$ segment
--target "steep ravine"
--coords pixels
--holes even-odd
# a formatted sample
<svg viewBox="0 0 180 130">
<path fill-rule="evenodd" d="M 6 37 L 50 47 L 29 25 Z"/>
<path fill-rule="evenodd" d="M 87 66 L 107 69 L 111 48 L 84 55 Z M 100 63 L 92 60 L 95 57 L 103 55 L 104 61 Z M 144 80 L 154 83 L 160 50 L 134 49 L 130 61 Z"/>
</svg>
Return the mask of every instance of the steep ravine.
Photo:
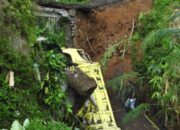
<svg viewBox="0 0 180 130">
<path fill-rule="evenodd" d="M 142 12 L 146 12 L 150 10 L 152 5 L 152 0 L 100 0 L 98 1 L 92 0 L 89 4 L 85 5 L 67 5 L 56 3 L 52 3 L 44 4 L 44 6 L 52 8 L 60 9 L 64 9 L 71 15 L 70 22 L 74 24 L 72 24 L 72 36 L 73 40 L 72 45 L 68 46 L 71 47 L 79 48 L 83 49 L 89 54 L 93 61 L 100 61 L 102 56 L 109 46 L 113 44 L 118 40 L 125 38 L 129 38 L 132 32 L 133 22 L 136 26 L 138 15 Z M 154 130 L 150 123 L 143 117 L 139 117 L 138 119 L 128 123 L 129 124 L 122 124 L 122 118 L 126 113 L 122 103 L 121 104 L 120 99 L 116 98 L 114 92 L 109 88 L 108 91 L 114 113 L 117 124 L 122 130 Z M 125 55 L 124 59 L 119 59 L 120 53 L 113 55 L 109 61 L 107 69 L 104 74 L 105 82 L 115 77 L 124 73 L 125 72 L 129 72 L 133 71 L 132 66 L 131 55 L 130 48 Z"/>
<path fill-rule="evenodd" d="M 152 0 L 128 0 L 130 1 L 125 1 L 107 6 L 100 7 L 96 9 L 89 13 L 85 13 L 81 11 L 77 12 L 76 22 L 76 26 L 74 42 L 76 48 L 82 48 L 91 56 L 93 61 L 99 61 L 106 50 L 109 46 L 113 44 L 118 40 L 124 38 L 129 38 L 132 30 L 133 20 L 136 25 L 138 15 L 142 12 L 146 12 L 149 11 L 152 5 Z M 108 91 L 112 106 L 117 124 L 123 130 L 155 130 L 152 126 L 144 117 L 140 117 L 137 119 L 126 124 L 122 124 L 122 119 L 126 112 L 123 105 L 120 101 L 120 99 L 116 98 L 115 93 L 109 88 Z M 132 68 L 131 53 L 129 49 L 125 55 L 124 59 L 119 58 L 120 54 L 118 53 L 112 56 L 109 61 L 107 69 L 105 73 L 104 72 L 105 82 L 112 78 L 122 74 L 125 72 L 129 72 L 133 71 Z M 122 50 L 117 50 L 120 51 Z"/>
<path fill-rule="evenodd" d="M 77 48 L 81 48 L 85 50 L 90 56 L 93 60 L 94 61 L 99 61 L 107 48 L 108 47 L 116 41 L 125 37 L 128 38 L 131 33 L 133 20 L 136 23 L 138 15 L 142 12 L 146 12 L 150 9 L 152 4 L 152 0 L 127 0 L 129 1 L 125 1 L 107 6 L 103 7 L 100 7 L 94 10 L 90 13 L 83 13 L 82 11 L 78 11 L 77 13 L 76 22 L 76 29 L 74 41 L 76 49 Z M 127 72 L 132 71 L 131 60 L 131 56 L 129 50 L 128 52 L 125 56 L 124 60 L 120 60 L 119 56 L 118 54 L 113 56 L 110 60 L 107 71 L 105 74 L 105 79 L 108 80 L 115 76 L 116 76 L 123 73 L 123 72 Z"/>
</svg>

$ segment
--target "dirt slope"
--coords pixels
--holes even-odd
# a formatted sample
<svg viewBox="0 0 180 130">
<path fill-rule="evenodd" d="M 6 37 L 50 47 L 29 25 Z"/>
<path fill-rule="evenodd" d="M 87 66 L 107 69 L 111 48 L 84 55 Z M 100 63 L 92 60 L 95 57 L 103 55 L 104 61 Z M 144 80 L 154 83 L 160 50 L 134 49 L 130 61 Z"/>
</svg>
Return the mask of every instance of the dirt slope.
<svg viewBox="0 0 180 130">
<path fill-rule="evenodd" d="M 99 61 L 106 49 L 110 44 L 112 44 L 119 39 L 125 37 L 129 37 L 129 36 L 131 32 L 133 19 L 136 22 L 137 17 L 140 12 L 144 12 L 149 10 L 150 9 L 152 4 L 152 0 L 129 0 L 127 1 L 121 2 L 107 7 L 103 7 L 93 11 L 93 12 L 89 14 L 85 14 L 81 12 L 78 12 L 78 16 L 76 20 L 77 25 L 77 29 L 75 34 L 75 47 L 79 48 L 83 48 L 92 58 L 95 61 Z M 113 56 L 109 63 L 109 66 L 105 75 L 105 79 L 109 79 L 124 72 L 132 71 L 130 55 L 128 53 L 125 57 L 125 60 L 119 60 L 119 56 Z"/>
<path fill-rule="evenodd" d="M 76 25 L 77 25 L 74 42 L 76 48 L 82 48 L 91 56 L 93 61 L 99 61 L 104 53 L 108 46 L 115 43 L 116 41 L 125 37 L 129 37 L 131 33 L 133 20 L 136 22 L 138 16 L 140 12 L 145 12 L 150 10 L 152 4 L 152 0 L 127 0 L 118 4 L 117 3 L 113 5 L 107 7 L 103 7 L 95 10 L 91 13 L 87 14 L 78 11 L 78 16 L 76 20 Z M 117 124 L 124 130 L 154 130 L 144 117 L 141 117 L 136 120 L 131 122 L 127 124 L 122 124 L 122 119 L 125 114 L 124 106 L 120 103 L 120 99 L 115 98 L 114 92 L 108 90 L 112 106 Z M 118 54 L 112 56 L 109 62 L 107 70 L 105 73 L 105 79 L 106 81 L 114 77 L 123 73 L 132 71 L 131 54 L 128 50 L 125 56 L 124 60 L 120 59 Z"/>
</svg>

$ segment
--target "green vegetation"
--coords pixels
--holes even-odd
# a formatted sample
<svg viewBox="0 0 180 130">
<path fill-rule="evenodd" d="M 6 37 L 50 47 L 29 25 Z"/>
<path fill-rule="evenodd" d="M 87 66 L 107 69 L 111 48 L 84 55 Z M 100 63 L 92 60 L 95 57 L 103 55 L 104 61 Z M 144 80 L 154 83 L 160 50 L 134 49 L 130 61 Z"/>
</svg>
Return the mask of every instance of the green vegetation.
<svg viewBox="0 0 180 130">
<path fill-rule="evenodd" d="M 140 105 L 135 108 L 137 109 L 132 110 L 128 113 L 127 113 L 123 119 L 123 123 L 127 123 L 127 122 L 132 120 L 136 118 L 141 115 L 145 114 L 150 108 L 150 105 L 146 103 L 144 103 L 140 104 Z"/>
<path fill-rule="evenodd" d="M 59 20 L 51 18 L 53 19 L 40 18 L 39 22 L 33 15 L 33 9 L 31 0 L 8 0 L 9 6 L 4 9 L 4 17 L 0 21 L 0 38 L 0 54 L 0 124 L 0 128 L 9 128 L 14 120 L 18 120 L 22 123 L 23 119 L 30 118 L 30 124 L 27 130 L 48 130 L 52 128 L 55 130 L 68 130 L 72 128 L 67 126 L 69 125 L 73 126 L 74 122 L 72 120 L 72 107 L 67 99 L 68 95 L 66 92 L 66 83 L 65 68 L 67 65 L 64 55 L 60 54 L 60 47 L 65 46 L 65 41 L 63 28 L 59 28 Z M 132 43 L 133 52 L 137 51 L 135 44 L 142 43 L 142 56 L 138 60 L 135 52 L 132 56 L 134 72 L 130 73 L 126 73 L 109 81 L 108 85 L 113 87 L 122 101 L 125 101 L 127 95 L 132 88 L 132 84 L 128 84 L 131 80 L 137 86 L 135 90 L 139 92 L 141 91 L 146 92 L 146 97 L 148 100 L 145 99 L 138 102 L 140 104 L 136 109 L 132 111 L 124 118 L 124 122 L 148 111 L 150 115 L 167 128 L 175 128 L 179 125 L 180 119 L 180 64 L 180 42 L 179 38 L 180 34 L 180 30 L 179 26 L 173 24 L 180 16 L 180 5 L 179 0 L 154 0 L 153 9 L 149 12 L 140 14 L 138 20 L 138 25 L 136 26 L 134 34 L 132 38 L 119 41 L 108 49 L 104 55 L 101 62 L 103 66 L 107 65 L 109 59 L 119 47 L 122 51 L 120 53 L 123 58 L 128 49 Z M 15 86 L 11 88 L 8 84 L 8 72 L 13 71 L 15 75 Z M 68 3 L 80 3 L 87 0 L 56 0 L 57 2 Z M 47 41 L 37 42 L 35 41 L 38 36 L 46 37 Z M 18 49 L 17 44 L 23 48 Z M 63 123 L 65 120 L 68 125 Z M 17 42 L 13 39 L 18 39 Z"/>
<path fill-rule="evenodd" d="M 157 113 L 152 113 L 160 123 L 164 126 L 168 128 L 178 127 L 177 126 L 179 122 L 180 113 L 179 109 L 180 105 L 179 103 L 180 99 L 178 95 L 180 94 L 180 89 L 179 83 L 180 79 L 179 74 L 180 61 L 179 54 L 180 50 L 180 46 L 178 38 L 180 33 L 180 28 L 171 26 L 174 21 L 179 16 L 175 11 L 173 16 L 173 11 L 179 10 L 180 4 L 178 0 L 155 0 L 152 11 L 144 14 L 140 14 L 139 19 L 139 23 L 136 30 L 134 37 L 134 41 L 141 41 L 142 43 L 143 56 L 140 61 L 134 61 L 134 68 L 140 75 L 146 79 L 144 82 L 148 83 L 146 87 L 149 94 L 150 92 L 149 99 L 157 105 L 150 106 L 150 112 L 156 109 Z"/>
<path fill-rule="evenodd" d="M 59 120 L 65 116 L 67 117 L 72 111 L 71 108 L 71 106 L 66 99 L 66 96 L 65 87 L 63 91 L 63 88 L 66 82 L 64 82 L 66 77 L 64 72 L 66 65 L 64 56 L 61 54 L 57 54 L 53 51 L 48 51 L 45 56 L 45 60 L 46 62 L 47 63 L 43 64 L 43 70 L 45 70 L 48 72 L 45 72 L 41 82 L 41 87 L 43 91 L 43 102 L 50 107 L 51 112 L 57 116 Z"/>
<path fill-rule="evenodd" d="M 20 83 L 24 88 L 30 87 L 29 83 L 32 83 L 33 78 L 29 78 L 29 77 L 33 77 L 32 62 L 32 60 L 30 56 L 22 54 L 23 53 L 18 52 L 10 46 L 8 40 L 3 38 L 0 41 L 1 46 L 0 49 L 1 54 L 0 59 L 0 63 L 1 77 L 0 75 L 1 80 L 6 79 L 6 76 L 10 70 L 13 70 L 17 75 L 15 77 L 15 81 L 18 87 L 19 85 L 20 87 Z"/>
<path fill-rule="evenodd" d="M 120 53 L 121 53 L 121 54 L 120 58 L 124 59 L 125 54 L 127 51 L 129 47 L 130 41 L 130 39 L 123 39 L 119 40 L 113 44 L 109 47 L 107 49 L 103 55 L 100 61 L 100 63 L 102 66 L 104 72 L 107 68 L 108 63 L 110 58 L 116 53 L 117 49 L 121 48 L 122 49 Z"/>
<path fill-rule="evenodd" d="M 30 120 L 30 125 L 25 129 L 28 130 L 36 130 L 34 129 L 41 130 L 51 130 L 53 127 L 53 130 L 70 130 L 72 129 L 65 124 L 60 122 L 53 121 L 49 122 L 50 121 L 44 122 L 44 120 L 40 120 L 34 119 L 36 120 Z"/>
<path fill-rule="evenodd" d="M 29 121 L 28 117 L 22 124 L 22 126 L 20 122 L 16 120 L 14 121 L 13 122 L 11 126 L 11 130 L 36 130 L 34 129 L 43 130 L 51 130 L 49 129 L 58 130 L 70 130 L 72 129 L 65 124 L 60 122 L 52 121 L 51 122 L 47 121 L 45 122 L 44 120 L 34 119 L 36 120 L 31 120 Z"/>
<path fill-rule="evenodd" d="M 27 31 L 30 27 L 29 24 L 29 20 L 28 23 L 27 23 L 23 21 L 22 17 L 26 17 L 23 11 L 22 12 L 22 8 L 27 7 L 27 10 L 23 10 L 26 12 L 30 7 L 26 0 L 24 6 L 22 5 L 17 7 L 17 3 L 21 1 L 11 1 L 9 6 L 8 7 L 4 9 L 6 14 L 4 19 L 1 19 L 0 24 L 1 22 L 0 29 L 1 27 L 0 35 L 1 39 L 0 40 L 0 54 L 1 52 L 0 61 L 0 98 L 1 98 L 0 102 L 1 106 L 0 111 L 0 128 L 5 128 L 9 127 L 13 120 L 17 119 L 22 120 L 28 116 L 34 117 L 35 116 L 39 116 L 43 115 L 43 111 L 42 113 L 40 113 L 41 109 L 38 106 L 35 100 L 36 95 L 34 93 L 36 92 L 35 83 L 34 81 L 33 83 L 33 74 L 32 63 L 33 61 L 30 55 L 27 55 L 20 52 L 13 48 L 12 46 L 14 46 L 10 39 L 15 35 L 19 37 L 24 34 L 25 40 L 26 38 L 28 42 L 32 41 L 30 39 L 32 36 L 31 32 Z M 8 85 L 7 74 L 8 76 L 9 71 L 13 71 L 15 74 L 15 88 L 10 88 Z M 34 17 L 30 17 L 30 13 L 29 11 L 26 18 L 31 21 L 30 19 Z M 14 22 L 12 21 L 15 20 Z"/>
<path fill-rule="evenodd" d="M 102 58 L 101 59 L 100 64 L 102 65 L 103 69 L 106 69 L 107 65 L 109 60 L 115 52 L 118 47 L 121 43 L 122 42 L 119 42 L 114 44 L 108 48 L 107 49 L 104 54 Z"/>
<path fill-rule="evenodd" d="M 179 124 L 180 120 L 180 96 L 179 98 L 180 90 L 180 75 L 180 70 L 179 72 L 180 64 L 180 39 L 179 41 L 180 31 L 179 19 L 180 5 L 179 0 L 154 0 L 153 6 L 152 10 L 146 13 L 141 13 L 138 18 L 138 23 L 135 29 L 134 34 L 130 40 L 132 44 L 128 47 L 131 47 L 133 66 L 136 75 L 130 74 L 132 73 L 126 74 L 126 73 L 109 81 L 108 84 L 114 88 L 119 96 L 120 96 L 123 103 L 130 88 L 129 81 L 133 81 L 133 83 L 136 87 L 133 88 L 140 93 L 144 93 L 141 95 L 136 93 L 138 104 L 143 103 L 137 107 L 137 108 L 126 115 L 124 119 L 124 123 L 131 119 L 136 118 L 140 114 L 144 114 L 147 110 L 150 116 L 158 121 L 163 127 L 169 128 L 176 128 Z M 102 65 L 105 66 L 110 58 L 120 45 L 121 44 L 115 44 L 108 48 L 103 57 L 102 61 Z M 142 43 L 142 49 L 137 48 L 137 44 Z M 136 52 L 139 52 L 142 51 L 140 55 Z M 141 98 L 145 96 L 147 99 Z M 142 102 L 147 102 L 145 104 Z M 146 95 L 142 95 L 145 93 Z"/>
<path fill-rule="evenodd" d="M 133 79 L 137 78 L 138 74 L 139 73 L 133 72 L 128 72 L 130 73 L 125 73 L 112 79 L 109 81 L 108 80 L 107 86 L 109 86 L 113 88 L 117 93 L 117 97 L 120 97 L 121 99 L 121 101 L 125 102 L 126 99 L 128 94 L 133 88 L 132 84 L 129 83 L 129 79 Z"/>
<path fill-rule="evenodd" d="M 0 128 L 9 128 L 14 120 L 19 120 L 21 123 L 24 119 L 29 118 L 31 123 L 27 130 L 39 129 L 40 130 L 58 129 L 67 130 L 72 129 L 65 124 L 60 122 L 66 121 L 71 112 L 71 106 L 67 100 L 67 96 L 66 92 L 62 89 L 65 79 L 64 69 L 66 66 L 66 60 L 62 54 L 58 54 L 60 46 L 64 46 L 65 40 L 64 33 L 61 29 L 53 31 L 49 31 L 49 26 L 45 26 L 40 23 L 38 28 L 35 24 L 37 19 L 33 16 L 33 9 L 30 0 L 9 0 L 9 5 L 4 11 L 5 16 L 0 22 L 1 31 L 0 32 L 0 45 L 1 43 L 0 50 L 1 55 L 0 58 L 0 105 L 1 103 L 0 112 Z M 9 87 L 8 82 L 7 76 L 9 72 L 13 70 L 15 79 L 15 87 Z M 34 42 L 38 36 L 43 36 L 47 37 L 47 42 L 42 44 Z M 57 45 L 54 51 L 53 51 L 47 47 L 55 44 L 54 43 L 58 44 Z M 13 41 L 15 37 L 17 40 L 18 38 L 17 42 Z M 19 49 L 18 46 L 23 47 Z M 20 40 L 23 43 L 19 43 Z M 72 122 L 68 123 L 72 125 Z"/>
<path fill-rule="evenodd" d="M 65 39 L 64 30 L 62 23 L 61 23 L 58 18 L 54 18 L 42 17 L 36 17 L 36 25 L 37 23 L 36 30 L 36 35 L 39 36 L 47 38 L 47 42 L 44 44 L 56 44 L 61 47 L 65 46 L 65 41 L 66 43 Z M 65 19 L 64 21 L 66 21 Z"/>
<path fill-rule="evenodd" d="M 47 116 L 45 115 L 44 114 L 38 106 L 36 102 L 35 96 L 37 95 L 33 94 L 36 92 L 35 87 L 34 87 L 27 89 L 19 89 L 15 90 L 10 88 L 9 87 L 6 83 L 5 83 L 1 84 L 0 92 L 0 96 L 1 100 L 0 102 L 1 106 L 0 111 L 0 116 L 4 118 L 2 118 L 0 119 L 1 125 L 0 127 L 2 128 L 6 128 L 11 125 L 12 122 L 16 119 L 20 120 L 21 121 L 28 117 L 34 118 L 37 117 L 43 117 Z M 2 83 L 3 82 L 1 78 L 1 83 Z M 47 111 L 47 115 L 48 117 L 48 113 Z"/>
<path fill-rule="evenodd" d="M 59 28 L 59 21 L 56 19 L 51 18 L 53 19 L 39 17 L 37 21 L 38 25 L 37 30 L 37 35 L 42 37 L 42 36 L 46 38 L 46 41 L 38 42 L 33 47 L 34 51 L 35 67 L 37 80 L 38 80 L 41 87 L 41 89 L 39 93 L 39 100 L 44 104 L 49 107 L 49 111 L 50 110 L 53 117 L 57 120 L 64 120 L 62 119 L 69 120 L 67 119 L 70 113 L 71 115 L 72 113 L 71 106 L 67 99 L 66 86 L 66 82 L 65 84 L 66 79 L 65 72 L 66 65 L 66 60 L 63 54 L 59 53 L 61 52 L 60 47 L 63 47 L 65 43 L 65 38 L 63 28 Z"/>
<path fill-rule="evenodd" d="M 33 10 L 31 0 L 9 0 L 9 4 L 7 8 L 4 9 L 5 15 L 5 24 L 6 26 L 10 26 L 10 30 L 17 33 L 17 32 L 22 36 L 30 43 L 34 43 L 35 41 L 35 18 L 34 18 L 32 10 Z"/>
</svg>

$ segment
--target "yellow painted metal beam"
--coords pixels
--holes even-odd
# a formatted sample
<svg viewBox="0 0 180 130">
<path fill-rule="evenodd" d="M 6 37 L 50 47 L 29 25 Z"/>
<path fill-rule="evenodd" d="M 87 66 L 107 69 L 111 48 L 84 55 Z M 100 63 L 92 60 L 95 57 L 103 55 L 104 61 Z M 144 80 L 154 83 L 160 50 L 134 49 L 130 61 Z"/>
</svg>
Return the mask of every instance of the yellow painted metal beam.
<svg viewBox="0 0 180 130">
<path fill-rule="evenodd" d="M 88 109 L 86 111 L 82 110 L 86 108 L 82 108 L 78 115 L 82 117 L 83 117 L 84 121 L 87 130 L 121 130 L 119 129 L 121 128 L 117 127 L 113 113 L 109 99 L 106 89 L 102 74 L 100 66 L 100 64 L 96 62 L 92 62 L 87 59 L 89 59 L 84 51 L 80 49 L 68 48 L 67 49 L 63 48 L 63 52 L 70 55 L 72 59 L 73 63 L 77 64 L 78 69 L 79 68 L 90 77 L 94 78 L 97 84 L 97 88 L 95 90 L 92 95 L 94 98 L 96 102 L 97 106 L 97 110 L 95 110 L 95 108 L 92 103 L 89 103 Z"/>
</svg>

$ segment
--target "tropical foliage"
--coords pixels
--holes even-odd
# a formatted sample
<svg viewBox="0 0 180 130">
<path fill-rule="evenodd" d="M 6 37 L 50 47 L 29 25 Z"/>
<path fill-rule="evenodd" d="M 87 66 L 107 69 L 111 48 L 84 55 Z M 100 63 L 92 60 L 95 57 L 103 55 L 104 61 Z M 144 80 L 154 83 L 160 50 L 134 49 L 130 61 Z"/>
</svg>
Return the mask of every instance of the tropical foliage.
<svg viewBox="0 0 180 130">
<path fill-rule="evenodd" d="M 37 25 L 38 23 L 37 30 L 37 35 L 40 37 L 44 37 L 46 40 L 35 43 L 33 48 L 35 63 L 35 67 L 37 80 L 39 80 L 39 84 L 41 88 L 39 95 L 40 100 L 47 106 L 48 106 L 54 118 L 58 119 L 56 120 L 61 120 L 68 117 L 68 115 L 72 112 L 70 103 L 68 102 L 67 97 L 66 89 L 67 85 L 65 81 L 66 81 L 65 71 L 66 65 L 66 61 L 65 57 L 61 52 L 60 46 L 61 47 L 63 47 L 65 43 L 65 38 L 63 28 L 58 28 L 60 27 L 59 23 L 59 19 L 54 18 L 42 17 L 38 17 L 37 20 Z"/>
<path fill-rule="evenodd" d="M 146 13 L 141 13 L 138 18 L 138 23 L 135 29 L 134 35 L 132 36 L 131 43 L 132 41 L 131 47 L 132 51 L 131 52 L 133 62 L 134 74 L 129 73 L 129 74 L 124 73 L 124 74 L 109 81 L 108 84 L 118 91 L 119 97 L 120 95 L 122 102 L 127 97 L 127 93 L 130 88 L 127 83 L 134 78 L 133 81 L 136 85 L 136 91 L 140 92 L 142 91 L 147 92 L 146 94 L 136 98 L 146 97 L 143 102 L 147 99 L 148 103 L 143 103 L 126 115 L 124 119 L 124 123 L 131 119 L 135 118 L 139 115 L 149 111 L 157 121 L 167 128 L 175 128 L 179 125 L 180 111 L 180 99 L 178 95 L 180 94 L 180 85 L 179 87 L 180 76 L 179 78 L 180 72 L 179 70 L 180 66 L 180 44 L 179 40 L 180 32 L 180 19 L 179 21 L 180 4 L 178 0 L 154 0 L 153 6 L 152 10 Z M 102 65 L 107 64 L 108 60 L 113 54 L 117 48 L 119 44 L 115 44 L 109 48 L 108 48 L 102 60 Z M 137 48 L 137 43 L 142 43 L 142 49 Z M 136 54 L 138 50 L 138 52 L 142 51 L 141 55 Z M 137 101 L 141 101 L 143 100 L 137 99 Z M 137 104 L 142 103 L 138 102 Z M 153 112 L 156 111 L 156 113 Z"/>
<path fill-rule="evenodd" d="M 180 29 L 178 26 L 174 27 L 170 26 L 177 17 L 179 17 L 178 12 L 173 15 L 173 10 L 177 10 L 180 6 L 177 0 L 170 0 L 166 1 L 162 0 L 154 0 L 154 6 L 152 11 L 146 14 L 140 14 L 139 19 L 139 24 L 136 29 L 136 37 L 138 36 L 137 40 L 142 40 L 143 42 L 142 47 L 143 53 L 143 57 L 140 62 L 135 64 L 135 68 L 138 73 L 147 79 L 148 83 L 149 90 L 148 90 L 151 94 L 151 100 L 157 104 L 150 108 L 159 112 L 153 113 L 157 118 L 159 122 L 164 123 L 164 126 L 168 128 L 170 127 L 174 127 L 178 126 L 180 114 L 179 110 L 180 104 L 180 99 L 178 95 L 180 94 L 180 89 L 179 83 L 180 79 L 179 74 L 180 60 L 179 55 L 180 49 L 180 45 L 178 39 L 180 33 Z M 144 41 L 143 38 L 143 37 L 145 37 Z"/>
<path fill-rule="evenodd" d="M 62 88 L 65 87 L 65 79 L 66 79 L 64 71 L 66 66 L 66 62 L 64 56 L 61 54 L 57 54 L 53 51 L 48 51 L 46 54 L 45 60 L 46 62 L 47 63 L 43 64 L 43 69 L 46 70 L 45 75 L 42 79 L 41 84 L 41 86 L 43 94 L 43 102 L 50 107 L 52 113 L 57 115 L 59 119 L 69 115 L 67 115 L 65 114 L 71 113 L 71 106 L 66 99 L 66 91 L 65 93 L 66 88 Z"/>
<path fill-rule="evenodd" d="M 36 20 L 33 15 L 33 9 L 30 0 L 9 0 L 9 6 L 6 8 L 4 10 L 5 17 L 0 20 L 0 25 L 1 29 L 0 34 L 1 39 L 0 40 L 0 54 L 1 52 L 0 61 L 0 105 L 1 103 L 0 112 L 0 128 L 10 128 L 11 123 L 15 120 L 19 120 L 21 122 L 28 117 L 32 122 L 29 129 L 48 129 L 52 127 L 55 129 L 69 129 L 66 124 L 61 123 L 63 117 L 67 118 L 67 114 L 71 112 L 71 105 L 68 103 L 65 91 L 62 90 L 62 85 L 65 79 L 64 69 L 66 65 L 65 57 L 56 51 L 47 50 L 48 47 L 41 46 L 41 43 L 35 43 L 35 39 L 40 34 L 34 32 L 42 32 L 41 28 L 35 26 Z M 56 31 L 46 35 L 49 43 L 55 43 L 59 40 L 55 49 L 59 50 L 64 43 L 64 33 L 61 29 L 56 35 L 53 35 Z M 15 44 L 20 44 L 10 40 L 14 38 L 21 39 L 18 41 L 25 41 L 25 48 L 23 44 L 23 47 L 28 50 L 24 53 L 21 52 L 25 50 L 17 49 Z M 9 71 L 13 71 L 15 75 L 14 74 L 15 87 L 9 87 L 7 77 Z M 38 100 L 38 94 L 40 91 L 44 94 L 42 98 L 43 103 L 45 103 L 45 106 L 41 106 L 38 104 L 42 104 L 41 100 Z M 57 115 L 57 119 L 55 115 Z"/>
<path fill-rule="evenodd" d="M 120 58 L 124 59 L 124 56 L 127 51 L 128 50 L 130 41 L 126 39 L 122 39 L 120 40 L 119 40 L 114 43 L 107 48 L 100 61 L 100 65 L 101 64 L 104 71 L 108 68 L 107 67 L 109 60 L 117 51 L 118 49 L 122 50 L 119 52 L 117 52 L 121 54 Z"/>
<path fill-rule="evenodd" d="M 117 97 L 121 98 L 121 101 L 125 102 L 126 99 L 129 93 L 135 89 L 135 86 L 132 86 L 134 85 L 129 83 L 130 79 L 132 80 L 133 78 L 133 80 L 137 78 L 138 74 L 139 73 L 133 72 L 128 72 L 130 73 L 125 73 L 121 75 L 114 78 L 107 82 L 107 86 L 112 87 L 117 93 Z"/>
<path fill-rule="evenodd" d="M 137 109 L 132 110 L 128 113 L 127 113 L 123 119 L 123 123 L 127 123 L 127 122 L 132 120 L 140 116 L 145 114 L 150 108 L 150 105 L 146 103 L 144 103 L 140 104 L 140 105 L 135 108 Z"/>
<path fill-rule="evenodd" d="M 7 8 L 4 9 L 5 13 L 5 26 L 11 26 L 11 31 L 18 33 L 23 37 L 30 43 L 33 43 L 35 40 L 35 18 L 33 14 L 33 9 L 32 5 L 31 0 L 8 0 L 9 4 Z"/>
<path fill-rule="evenodd" d="M 43 130 L 48 130 L 53 128 L 53 130 L 70 130 L 72 129 L 65 124 L 60 122 L 52 121 L 51 122 L 49 121 L 44 122 L 43 120 L 36 119 L 28 121 L 30 120 L 28 119 L 26 119 L 23 123 L 23 125 L 20 124 L 19 121 L 15 120 L 12 124 L 11 126 L 11 130 L 36 130 L 34 129 Z"/>
<path fill-rule="evenodd" d="M 44 122 L 44 120 L 33 119 L 35 120 L 30 120 L 30 124 L 29 125 L 26 129 L 27 130 L 36 130 L 34 129 L 41 130 L 49 130 L 53 128 L 53 130 L 70 130 L 72 129 L 65 124 L 60 122 L 54 121 L 50 121 Z"/>
</svg>

